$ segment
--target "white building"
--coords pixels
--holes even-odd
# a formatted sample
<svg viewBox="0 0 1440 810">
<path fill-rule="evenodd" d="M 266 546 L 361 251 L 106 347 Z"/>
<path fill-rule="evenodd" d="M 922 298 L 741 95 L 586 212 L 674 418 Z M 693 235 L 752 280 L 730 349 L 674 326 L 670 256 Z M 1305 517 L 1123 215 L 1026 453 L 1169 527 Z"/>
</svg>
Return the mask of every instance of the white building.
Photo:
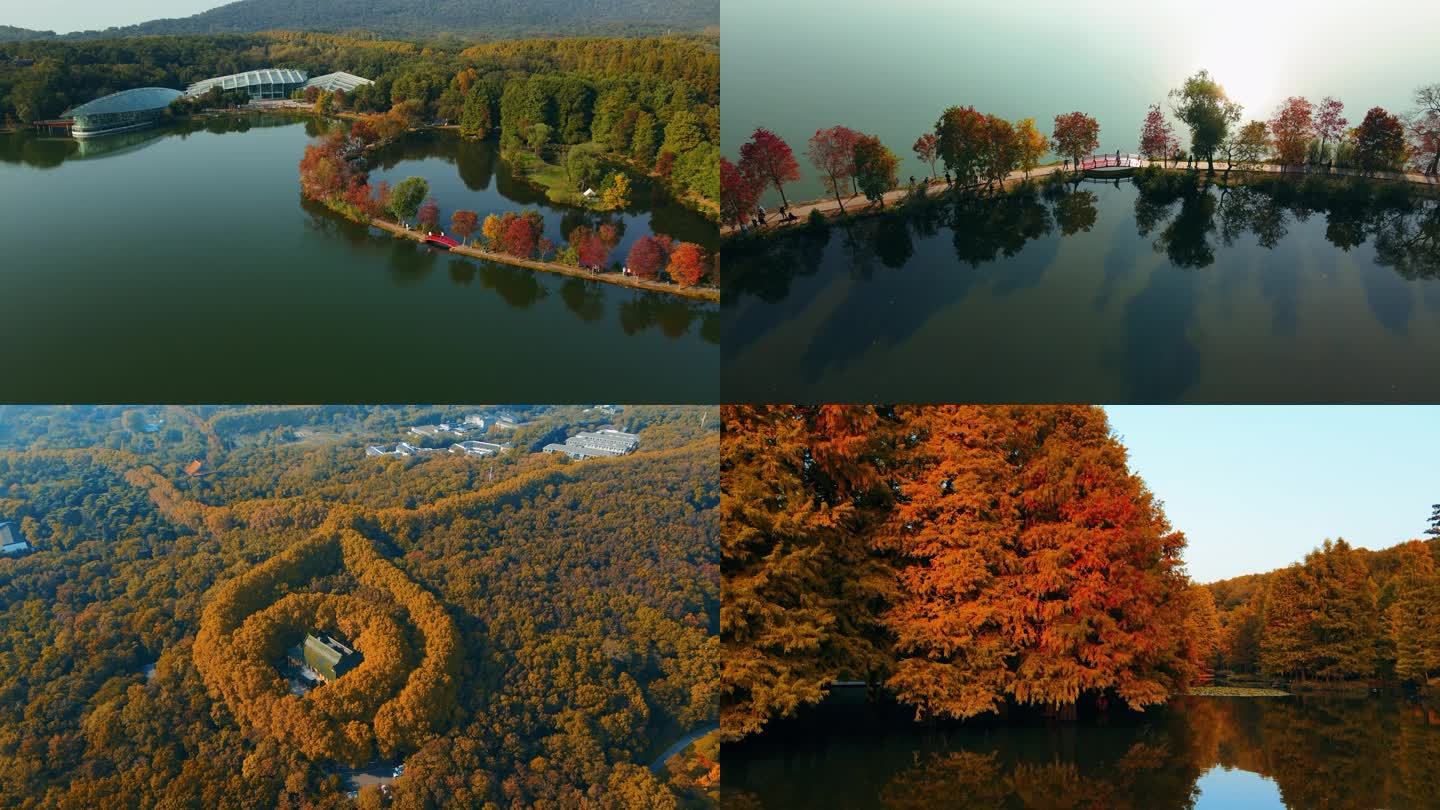
<svg viewBox="0 0 1440 810">
<path fill-rule="evenodd" d="M 11 555 L 20 554 L 30 550 L 30 544 L 18 537 L 13 522 L 0 522 L 0 554 Z"/>
<path fill-rule="evenodd" d="M 633 452 L 638 446 L 639 439 L 636 435 L 613 429 L 604 429 L 597 431 L 583 431 L 571 437 L 563 444 L 552 443 L 543 447 L 543 452 L 560 452 L 572 458 L 579 459 L 604 456 L 610 457 L 623 455 Z"/>
<path fill-rule="evenodd" d="M 508 449 L 508 446 L 483 441 L 470 440 L 453 444 L 448 450 L 453 453 L 479 457 L 494 456 Z"/>
</svg>

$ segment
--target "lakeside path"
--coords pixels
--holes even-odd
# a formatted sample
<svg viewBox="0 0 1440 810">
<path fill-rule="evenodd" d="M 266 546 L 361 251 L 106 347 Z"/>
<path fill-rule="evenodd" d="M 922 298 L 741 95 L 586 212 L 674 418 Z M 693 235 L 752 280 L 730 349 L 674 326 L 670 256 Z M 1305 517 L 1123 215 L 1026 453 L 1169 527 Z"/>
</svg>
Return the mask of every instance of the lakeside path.
<svg viewBox="0 0 1440 810">
<path fill-rule="evenodd" d="M 1406 182 L 1440 189 L 1440 177 L 1428 176 L 1418 172 L 1378 172 L 1368 175 L 1354 169 L 1337 169 L 1308 172 L 1274 164 L 1261 164 L 1253 166 L 1234 168 L 1235 172 L 1286 174 L 1301 177 L 1313 175 L 1335 177 L 1364 177 L 1368 179 Z M 766 232 L 804 224 L 812 211 L 817 210 L 826 217 L 836 217 L 841 211 L 841 206 L 834 197 L 791 203 L 790 210 L 798 219 L 792 222 L 782 222 L 771 214 L 766 225 L 761 230 Z M 882 209 L 861 195 L 842 197 L 845 212 L 856 215 L 876 214 Z M 883 198 L 885 208 L 904 201 L 912 192 L 908 187 L 901 187 L 886 193 Z M 1029 173 L 1030 180 L 1041 179 L 1066 169 L 1060 163 L 1036 168 Z M 1143 166 L 1160 166 L 1168 170 L 1204 173 L 1207 167 L 1202 163 L 1190 169 L 1183 165 L 1177 167 L 1155 161 L 1141 160 Z M 943 180 L 917 184 L 917 188 L 924 185 L 928 194 L 943 193 L 949 190 Z M 1004 182 L 1005 187 L 1016 185 L 1025 179 L 1025 172 L 1015 171 L 1009 174 Z M 1217 175 L 1225 171 L 1229 164 L 1217 160 L 1214 165 Z M 739 230 L 732 226 L 724 226 L 721 235 L 735 234 Z M 1106 174 L 1090 175 L 1097 179 L 1107 179 Z"/>
<path fill-rule="evenodd" d="M 520 258 L 464 245 L 449 248 L 449 252 L 483 260 L 595 281 L 652 292 L 665 293 L 709 302 L 720 303 L 720 292 L 718 288 L 704 287 L 685 287 L 667 282 L 647 280 L 612 272 L 595 273 L 576 267 L 559 263 Z M 405 228 L 395 223 L 373 218 L 370 224 L 394 235 L 425 243 L 425 236 L 421 232 Z"/>
</svg>

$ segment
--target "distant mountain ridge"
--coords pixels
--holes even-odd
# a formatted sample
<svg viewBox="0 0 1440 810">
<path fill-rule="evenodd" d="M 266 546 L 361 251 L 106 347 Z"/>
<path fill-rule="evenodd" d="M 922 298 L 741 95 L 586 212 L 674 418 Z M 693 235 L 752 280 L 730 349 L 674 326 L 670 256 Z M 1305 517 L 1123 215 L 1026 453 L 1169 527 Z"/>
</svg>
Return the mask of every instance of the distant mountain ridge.
<svg viewBox="0 0 1440 810">
<path fill-rule="evenodd" d="M 719 24 L 719 0 L 309 0 L 241 0 L 188 17 L 155 20 L 130 26 L 69 34 L 64 38 L 86 38 L 151 35 L 245 33 L 279 29 L 341 32 L 361 30 L 395 34 L 440 34 L 508 36 L 519 34 L 586 34 L 653 33 L 666 30 L 694 31 Z"/>
</svg>

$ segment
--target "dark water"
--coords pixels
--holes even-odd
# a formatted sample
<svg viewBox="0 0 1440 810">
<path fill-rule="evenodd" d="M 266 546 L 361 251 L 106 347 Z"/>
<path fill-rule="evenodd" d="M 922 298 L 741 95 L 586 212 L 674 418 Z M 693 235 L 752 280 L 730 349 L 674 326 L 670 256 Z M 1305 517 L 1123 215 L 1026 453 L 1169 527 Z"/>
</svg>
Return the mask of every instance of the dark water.
<svg viewBox="0 0 1440 810">
<path fill-rule="evenodd" d="M 939 730 L 884 722 L 868 706 L 830 706 L 759 740 L 722 749 L 723 805 L 732 810 L 823 808 L 830 810 L 925 808 L 1092 808 L 1096 810 L 1215 810 L 1440 808 L 1440 709 L 1391 697 L 1188 698 L 1141 715 L 1079 722 Z"/>
<path fill-rule="evenodd" d="M 87 142 L 19 136 L 0 137 L 0 344 L 0 389 L 8 401 L 713 401 L 718 398 L 719 314 L 716 306 L 456 257 L 358 226 L 300 199 L 297 166 L 305 145 L 323 132 L 318 123 L 276 116 L 215 120 L 199 125 L 145 131 Z M 496 158 L 494 147 L 440 134 L 416 137 L 385 153 L 373 179 L 427 178 L 446 220 L 457 206 L 485 213 L 534 208 L 543 211 L 551 239 L 596 216 L 547 204 L 543 195 L 516 181 Z M 635 239 L 655 229 L 686 240 L 714 243 L 714 227 L 642 184 L 633 196 L 634 210 L 613 219 L 624 229 L 617 260 Z"/>
<path fill-rule="evenodd" d="M 1275 182 L 1223 191 L 1164 176 L 1141 187 L 1137 181 L 1086 182 L 995 199 L 934 202 L 911 214 L 874 217 L 823 232 L 795 233 L 726 253 L 723 299 L 724 395 L 733 401 L 997 401 L 1186 402 L 1435 401 L 1440 392 L 1440 202 L 1385 190 L 1350 190 Z"/>
</svg>

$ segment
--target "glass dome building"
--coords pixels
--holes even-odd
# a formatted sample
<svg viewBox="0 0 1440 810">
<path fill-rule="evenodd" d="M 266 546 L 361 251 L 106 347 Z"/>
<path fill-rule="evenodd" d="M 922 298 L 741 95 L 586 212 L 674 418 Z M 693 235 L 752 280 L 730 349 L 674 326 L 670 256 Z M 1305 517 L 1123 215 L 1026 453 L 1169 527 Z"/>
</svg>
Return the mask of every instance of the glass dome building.
<svg viewBox="0 0 1440 810">
<path fill-rule="evenodd" d="M 79 139 L 143 128 L 154 124 L 162 115 L 171 102 L 182 95 L 179 90 L 157 87 L 147 87 L 126 90 L 104 96 L 66 111 L 63 116 L 75 120 L 70 134 Z"/>
<path fill-rule="evenodd" d="M 186 96 L 200 96 L 217 86 L 226 91 L 241 90 L 248 92 L 251 99 L 288 99 L 292 92 L 306 84 L 308 76 L 306 72 L 292 69 L 267 68 L 208 79 L 191 84 L 185 92 Z"/>
</svg>

